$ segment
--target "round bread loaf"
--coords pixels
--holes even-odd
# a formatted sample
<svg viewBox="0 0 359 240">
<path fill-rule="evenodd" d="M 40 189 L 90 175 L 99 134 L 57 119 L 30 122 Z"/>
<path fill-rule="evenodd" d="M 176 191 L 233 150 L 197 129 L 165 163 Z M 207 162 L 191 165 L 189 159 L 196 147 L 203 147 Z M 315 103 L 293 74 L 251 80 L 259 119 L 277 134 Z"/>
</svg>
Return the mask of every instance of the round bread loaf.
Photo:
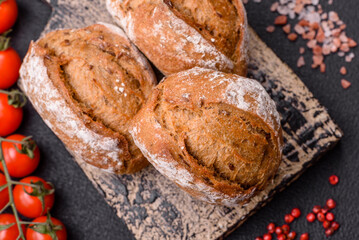
<svg viewBox="0 0 359 240">
<path fill-rule="evenodd" d="M 246 13 L 241 0 L 230 1 L 226 0 L 172 0 L 107 0 L 107 9 L 117 22 L 125 31 L 131 40 L 163 74 L 167 75 L 196 67 L 208 68 L 237 74 L 245 76 L 247 71 L 247 22 Z"/>
<path fill-rule="evenodd" d="M 152 91 L 156 83 L 156 79 L 151 67 L 145 58 L 129 40 L 121 29 L 112 25 L 100 23 L 82 29 L 66 30 L 60 30 L 49 33 L 36 42 L 32 42 L 21 69 L 21 79 L 19 84 L 45 122 L 51 129 L 64 143 L 67 148 L 75 157 L 83 160 L 97 167 L 116 173 L 133 173 L 145 167 L 148 163 L 134 143 L 128 131 L 128 126 L 133 117 L 140 109 Z"/>
<path fill-rule="evenodd" d="M 155 89 L 144 106 L 135 117 L 130 126 L 130 132 L 136 144 L 145 156 L 157 170 L 193 196 L 210 203 L 231 206 L 247 202 L 251 197 L 264 188 L 276 173 L 281 161 L 282 135 L 279 116 L 274 102 L 263 88 L 257 81 L 226 73 L 205 69 L 195 68 L 190 70 L 168 76 Z"/>
</svg>

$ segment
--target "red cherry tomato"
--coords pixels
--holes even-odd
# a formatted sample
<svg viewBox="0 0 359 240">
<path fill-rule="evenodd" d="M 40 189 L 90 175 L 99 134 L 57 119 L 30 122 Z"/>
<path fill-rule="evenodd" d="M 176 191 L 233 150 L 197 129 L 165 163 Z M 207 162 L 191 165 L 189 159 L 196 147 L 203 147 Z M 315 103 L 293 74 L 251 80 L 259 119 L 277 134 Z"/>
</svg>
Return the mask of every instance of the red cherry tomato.
<svg viewBox="0 0 359 240">
<path fill-rule="evenodd" d="M 5 189 L 0 192 L 0 211 L 9 201 L 9 199 L 8 188 Z M 5 177 L 1 172 L 0 174 L 0 187 L 6 184 L 7 182 Z"/>
<path fill-rule="evenodd" d="M 15 186 L 13 191 L 14 199 L 15 206 L 19 213 L 26 217 L 31 218 L 36 218 L 45 215 L 53 206 L 55 198 L 54 197 L 54 193 L 49 194 L 43 196 L 44 206 L 44 210 L 40 198 L 41 197 L 33 196 L 27 193 L 35 193 L 36 189 L 35 190 L 30 186 L 24 186 L 19 184 Z M 41 178 L 33 176 L 31 176 L 21 180 L 20 182 L 29 184 L 31 183 L 42 182 L 46 190 L 50 190 L 53 188 Z M 45 192 L 40 190 L 40 194 L 41 193 Z"/>
<path fill-rule="evenodd" d="M 45 234 L 37 232 L 34 230 L 30 228 L 28 228 L 26 234 L 26 240 L 52 240 L 52 238 L 49 234 Z M 63 223 L 57 219 L 52 217 L 51 216 L 51 220 L 55 227 L 61 226 L 62 229 L 55 232 L 58 239 L 59 240 L 66 240 L 67 238 L 67 232 L 65 227 Z M 36 222 L 41 223 L 46 222 L 47 218 L 46 216 L 42 216 L 33 220 L 33 222 Z"/>
<path fill-rule="evenodd" d="M 18 14 L 18 8 L 15 0 L 5 0 L 0 3 L 0 34 L 1 34 L 8 30 L 15 24 Z"/>
<path fill-rule="evenodd" d="M 0 52 L 0 89 L 6 89 L 10 87 L 16 82 L 19 77 L 19 70 L 21 66 L 21 59 L 17 52 L 14 49 L 10 47 L 5 50 L 1 51 Z M 1 20 L 0 20 L 0 26 L 1 24 Z M 1 9 L 1 4 L 0 7 Z M 1 12 L 0 15 L 1 17 Z"/>
<path fill-rule="evenodd" d="M 19 235 L 18 226 L 17 228 L 15 216 L 12 214 L 0 214 L 0 225 L 6 225 L 16 223 L 12 226 L 4 230 L 0 231 L 0 239 L 3 240 L 16 240 Z M 25 228 L 26 227 L 22 226 L 22 229 L 25 234 Z"/>
<path fill-rule="evenodd" d="M 22 145 L 17 143 L 16 144 L 3 141 L 2 145 L 4 157 L 10 176 L 14 177 L 19 178 L 27 176 L 33 172 L 37 167 L 39 163 L 40 157 L 40 153 L 39 149 L 35 144 L 33 152 L 34 156 L 35 157 L 31 158 L 25 154 L 19 153 L 16 149 L 14 145 L 16 145 L 19 150 L 22 150 Z M 11 140 L 21 141 L 26 137 L 22 135 L 16 134 L 5 138 Z M 3 167 L 4 166 L 0 165 L 0 168 L 3 172 Z"/>
<path fill-rule="evenodd" d="M 22 121 L 23 117 L 23 112 L 22 108 L 16 108 L 8 104 L 8 95 L 0 92 L 0 136 L 6 136 L 14 132 L 20 125 Z M 1 77 L 1 72 L 0 75 Z"/>
</svg>

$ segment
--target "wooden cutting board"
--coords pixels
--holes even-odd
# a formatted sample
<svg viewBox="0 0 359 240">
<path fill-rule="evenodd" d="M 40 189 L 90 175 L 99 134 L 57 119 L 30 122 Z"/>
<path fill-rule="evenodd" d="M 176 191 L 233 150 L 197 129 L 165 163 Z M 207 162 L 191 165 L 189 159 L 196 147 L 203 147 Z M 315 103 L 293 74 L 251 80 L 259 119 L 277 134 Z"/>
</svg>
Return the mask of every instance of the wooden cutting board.
<svg viewBox="0 0 359 240">
<path fill-rule="evenodd" d="M 299 176 L 322 155 L 335 145 L 342 136 L 342 132 L 330 117 L 327 111 L 313 96 L 303 83 L 286 64 L 281 61 L 259 38 L 251 28 L 250 33 L 250 53 L 249 76 L 260 81 L 276 102 L 281 116 L 285 144 L 283 161 L 276 176 L 270 185 L 259 195 L 254 198 L 246 205 L 241 207 L 231 208 L 209 205 L 193 199 L 156 171 L 152 166 L 134 175 L 119 176 L 106 173 L 83 162 L 79 159 L 75 159 L 91 181 L 120 218 L 124 219 L 128 227 L 137 239 L 216 239 L 225 237 L 270 200 L 274 194 L 282 190 Z M 53 6 L 52 16 L 43 33 L 60 28 L 73 28 L 82 27 L 98 22 L 113 22 L 105 7 L 105 0 L 46 0 Z"/>
</svg>

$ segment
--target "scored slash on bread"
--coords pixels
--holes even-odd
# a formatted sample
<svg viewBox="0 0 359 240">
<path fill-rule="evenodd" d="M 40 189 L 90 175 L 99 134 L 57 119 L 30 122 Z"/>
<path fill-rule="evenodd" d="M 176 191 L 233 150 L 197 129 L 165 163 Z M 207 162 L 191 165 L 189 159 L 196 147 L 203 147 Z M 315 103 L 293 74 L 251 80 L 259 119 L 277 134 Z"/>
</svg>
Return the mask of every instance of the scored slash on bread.
<svg viewBox="0 0 359 240">
<path fill-rule="evenodd" d="M 157 86 L 144 106 L 134 118 L 129 130 L 136 144 L 145 156 L 157 170 L 193 196 L 209 203 L 226 205 L 230 207 L 247 202 L 252 197 L 266 186 L 275 175 L 281 162 L 282 134 L 279 116 L 275 104 L 263 87 L 256 81 L 235 75 L 207 69 L 193 68 L 193 69 L 168 76 Z"/>
<path fill-rule="evenodd" d="M 147 161 L 136 146 L 128 132 L 128 125 L 132 118 L 143 105 L 156 83 L 156 78 L 148 62 L 137 49 L 128 39 L 121 29 L 110 24 L 100 23 L 82 29 L 68 30 L 60 30 L 52 32 L 36 42 L 32 42 L 20 71 L 21 77 L 20 86 L 50 129 L 62 140 L 69 151 L 75 156 L 97 167 L 116 173 L 133 173 L 148 165 Z"/>
<path fill-rule="evenodd" d="M 244 76 L 246 75 L 248 58 L 247 53 L 248 40 L 246 12 L 241 0 L 228 1 L 224 0 L 204 0 L 198 1 L 192 0 L 107 0 L 107 9 L 116 21 L 125 31 L 131 40 L 163 74 L 167 75 L 196 67 L 209 68 L 226 72 L 232 72 Z"/>
</svg>

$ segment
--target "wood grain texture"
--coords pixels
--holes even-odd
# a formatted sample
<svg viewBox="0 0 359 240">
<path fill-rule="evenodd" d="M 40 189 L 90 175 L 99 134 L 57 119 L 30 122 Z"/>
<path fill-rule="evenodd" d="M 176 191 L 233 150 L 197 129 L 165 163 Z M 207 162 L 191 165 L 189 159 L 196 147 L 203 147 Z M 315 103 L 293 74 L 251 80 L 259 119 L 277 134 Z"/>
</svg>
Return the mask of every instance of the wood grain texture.
<svg viewBox="0 0 359 240">
<path fill-rule="evenodd" d="M 251 215 L 270 200 L 275 193 L 283 189 L 296 178 L 317 159 L 337 143 L 342 136 L 342 132 L 332 120 L 325 109 L 313 96 L 301 81 L 259 38 L 254 32 L 250 29 L 250 55 L 249 76 L 260 81 L 276 102 L 280 113 L 284 135 L 285 144 L 283 161 L 277 174 L 273 181 L 262 193 L 251 200 L 245 207 L 229 208 L 210 205 L 203 203 L 192 198 L 162 176 L 152 166 L 134 175 L 118 176 L 101 171 L 85 163 L 80 159 L 75 159 L 98 190 L 102 194 L 109 205 L 113 207 L 119 217 L 124 219 L 129 228 L 137 239 L 217 239 L 227 235 L 246 220 Z M 72 28 L 83 27 L 100 21 L 105 22 L 113 22 L 107 11 L 103 0 L 47 0 L 53 7 L 53 14 L 43 33 L 59 28 Z"/>
</svg>

